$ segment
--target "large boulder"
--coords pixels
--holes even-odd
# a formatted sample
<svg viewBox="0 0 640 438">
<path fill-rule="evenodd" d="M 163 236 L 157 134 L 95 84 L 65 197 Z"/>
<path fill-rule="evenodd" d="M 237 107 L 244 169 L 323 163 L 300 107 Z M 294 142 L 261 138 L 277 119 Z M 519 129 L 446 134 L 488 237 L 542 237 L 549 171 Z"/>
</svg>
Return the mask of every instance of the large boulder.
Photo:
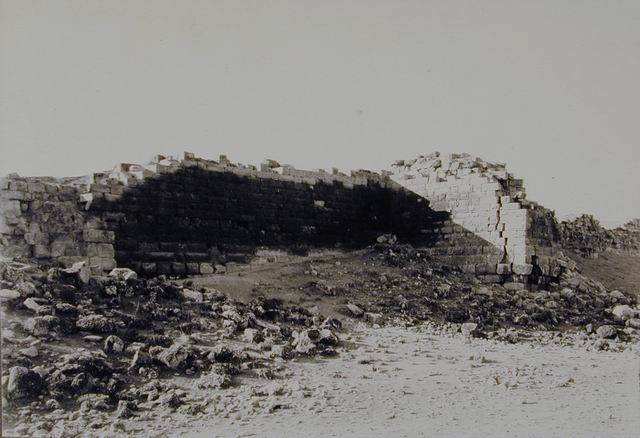
<svg viewBox="0 0 640 438">
<path fill-rule="evenodd" d="M 114 331 L 117 327 L 117 325 L 115 321 L 102 315 L 94 314 L 90 314 L 92 315 L 85 316 L 78 319 L 76 323 L 77 328 L 81 330 L 98 333 L 109 333 Z"/>
<path fill-rule="evenodd" d="M 640 315 L 640 311 L 636 310 L 632 308 L 628 305 L 616 305 L 612 310 L 612 314 L 618 318 L 625 320 L 632 318 L 636 318 Z"/>
<path fill-rule="evenodd" d="M 363 316 L 365 312 L 358 306 L 354 304 L 346 304 L 346 309 L 349 314 L 354 317 L 359 318 Z"/>
<path fill-rule="evenodd" d="M 81 261 L 73 264 L 70 268 L 64 269 L 61 271 L 70 276 L 75 276 L 82 284 L 87 284 L 91 278 L 91 269 L 89 265 L 85 261 Z"/>
<path fill-rule="evenodd" d="M 103 346 L 103 351 L 108 354 L 115 353 L 120 353 L 124 351 L 125 346 L 123 340 L 117 336 L 113 335 L 109 335 L 106 339 Z"/>
<path fill-rule="evenodd" d="M 54 316 L 48 315 L 40 316 L 27 319 L 23 324 L 26 331 L 36 336 L 44 336 L 48 334 L 52 331 L 59 327 L 60 323 L 60 319 Z"/>
<path fill-rule="evenodd" d="M 114 268 L 109 274 L 109 276 L 117 280 L 124 281 L 133 280 L 137 279 L 137 273 L 131 269 L 125 268 Z"/>
<path fill-rule="evenodd" d="M 7 398 L 10 400 L 16 400 L 33 398 L 40 394 L 45 387 L 45 383 L 40 374 L 21 366 L 14 366 L 9 371 L 9 376 L 6 391 Z"/>
<path fill-rule="evenodd" d="M 173 369 L 177 369 L 186 367 L 188 361 L 191 354 L 190 350 L 187 345 L 181 344 L 174 344 L 169 347 L 163 350 L 157 355 L 157 359 L 169 368 Z"/>
<path fill-rule="evenodd" d="M 292 345 L 296 352 L 304 355 L 308 355 L 313 354 L 316 350 L 316 342 L 319 338 L 319 334 L 318 330 L 305 330 L 301 332 L 293 332 L 293 340 Z"/>
<path fill-rule="evenodd" d="M 602 339 L 608 339 L 613 338 L 616 336 L 617 332 L 616 328 L 614 326 L 608 325 L 601 325 L 596 331 L 597 336 Z"/>
<path fill-rule="evenodd" d="M 20 292 L 16 291 L 17 290 L 5 289 L 1 289 L 0 292 L 0 302 L 12 302 L 18 300 L 21 296 Z"/>
</svg>

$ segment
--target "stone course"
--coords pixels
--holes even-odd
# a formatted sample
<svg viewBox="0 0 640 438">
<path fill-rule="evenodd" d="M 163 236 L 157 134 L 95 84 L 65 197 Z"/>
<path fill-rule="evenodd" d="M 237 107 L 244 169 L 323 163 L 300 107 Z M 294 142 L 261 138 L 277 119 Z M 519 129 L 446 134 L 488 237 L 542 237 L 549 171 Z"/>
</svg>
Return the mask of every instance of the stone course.
<svg viewBox="0 0 640 438">
<path fill-rule="evenodd" d="M 118 266 L 130 267 L 144 275 L 211 273 L 223 269 L 226 261 L 246 262 L 257 246 L 290 248 L 347 246 L 356 247 L 373 243 L 379 234 L 392 233 L 407 241 L 428 242 L 428 230 L 447 217 L 430 209 L 426 201 L 382 175 L 367 171 L 355 171 L 348 175 L 333 171 L 303 171 L 268 159 L 259 168 L 232 163 L 224 155 L 217 161 L 200 159 L 186 152 L 183 160 L 158 155 L 147 165 L 121 163 L 111 171 L 75 178 L 23 178 L 13 174 L 3 179 L 0 194 L 0 248 L 5 256 L 56 261 L 68 266 L 86 259 L 94 272 L 107 272 Z"/>
</svg>

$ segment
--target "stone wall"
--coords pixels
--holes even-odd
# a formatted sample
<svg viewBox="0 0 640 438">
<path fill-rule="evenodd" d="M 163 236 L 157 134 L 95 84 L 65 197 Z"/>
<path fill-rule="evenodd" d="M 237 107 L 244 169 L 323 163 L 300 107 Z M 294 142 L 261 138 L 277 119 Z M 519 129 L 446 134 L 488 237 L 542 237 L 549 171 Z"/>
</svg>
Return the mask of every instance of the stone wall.
<svg viewBox="0 0 640 438">
<path fill-rule="evenodd" d="M 90 235 L 90 226 L 85 215 L 80 208 L 80 190 L 73 179 L 37 178 L 24 178 L 13 174 L 0 180 L 0 249 L 5 257 L 18 258 L 55 259 L 69 263 L 81 256 L 87 255 L 87 245 L 93 241 Z"/>
<path fill-rule="evenodd" d="M 259 246 L 279 247 L 316 246 L 360 246 L 372 243 L 380 233 L 393 233 L 406 241 L 428 243 L 430 229 L 441 226 L 448 215 L 432 211 L 425 200 L 383 176 L 366 171 L 358 171 L 348 175 L 337 172 L 303 171 L 268 160 L 259 169 L 232 163 L 223 156 L 217 161 L 199 159 L 186 153 L 183 160 L 157 156 L 148 165 L 121 164 L 111 171 L 78 178 L 23 178 L 13 175 L 3 179 L 0 194 L 1 240 L 0 247 L 5 255 L 60 262 L 67 266 L 77 261 L 88 259 L 94 271 L 106 271 L 117 265 L 131 267 L 143 273 L 192 274 L 213 272 L 215 266 L 228 260 L 243 261 Z"/>
<path fill-rule="evenodd" d="M 528 277 L 553 276 L 557 271 L 556 256 L 558 252 L 558 233 L 554 213 L 535 203 L 527 200 L 523 182 L 507 172 L 504 164 L 493 164 L 466 154 L 454 154 L 442 156 L 438 152 L 409 161 L 397 161 L 392 167 L 394 180 L 419 195 L 429 200 L 433 209 L 450 214 L 450 225 L 437 231 L 441 244 L 432 249 L 434 256 L 448 260 L 480 275 Z"/>
</svg>

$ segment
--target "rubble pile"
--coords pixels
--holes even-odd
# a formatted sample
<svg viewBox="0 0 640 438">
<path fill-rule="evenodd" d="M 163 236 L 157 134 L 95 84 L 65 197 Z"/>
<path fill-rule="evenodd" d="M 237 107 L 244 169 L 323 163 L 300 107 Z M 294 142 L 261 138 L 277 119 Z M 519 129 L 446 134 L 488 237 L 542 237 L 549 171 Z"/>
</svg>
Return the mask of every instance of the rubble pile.
<svg viewBox="0 0 640 438">
<path fill-rule="evenodd" d="M 343 272 L 349 272 L 359 280 L 344 285 L 330 280 L 335 274 L 314 282 L 321 285 L 323 290 L 330 290 L 351 305 L 355 305 L 360 311 L 357 316 L 367 319 L 379 314 L 378 320 L 390 319 L 410 324 L 418 324 L 424 321 L 436 321 L 448 323 L 472 323 L 478 328 L 477 332 L 516 327 L 528 330 L 548 330 L 597 328 L 601 326 L 611 326 L 620 340 L 640 335 L 640 312 L 633 307 L 637 305 L 635 297 L 626 295 L 616 290 L 607 290 L 601 283 L 584 276 L 577 271 L 574 263 L 568 259 L 561 259 L 563 269 L 556 282 L 550 284 L 543 290 L 532 290 L 525 284 L 515 283 L 493 284 L 482 283 L 472 276 L 445 265 L 435 265 L 424 252 L 408 244 L 375 244 L 368 255 L 370 259 L 395 269 L 382 269 L 374 264 L 367 268 L 343 266 Z M 622 317 L 616 313 L 627 306 L 630 310 Z M 345 308 L 345 315 L 356 316 L 352 308 Z"/>
<path fill-rule="evenodd" d="M 46 271 L 34 266 L 15 262 L 3 262 L 0 266 L 0 299 L 2 308 L 3 414 L 17 424 L 15 430 L 18 434 L 71 436 L 87 427 L 98 430 L 114 421 L 131 417 L 150 418 L 159 410 L 182 410 L 188 414 L 195 409 L 187 394 L 175 388 L 170 378 L 179 375 L 195 379 L 201 387 L 215 392 L 234 385 L 239 375 L 273 378 L 280 374 L 283 360 L 299 356 L 334 355 L 341 341 L 336 333 L 342 322 L 333 318 L 325 318 L 313 309 L 284 305 L 281 300 L 257 297 L 247 304 L 230 300 L 216 289 L 189 290 L 189 283 L 181 287 L 162 276 L 151 279 L 138 279 L 136 273 L 127 269 L 115 269 L 107 276 L 91 276 L 83 261 L 68 269 L 52 268 Z"/>
<path fill-rule="evenodd" d="M 601 226 L 599 222 L 591 215 L 583 215 L 572 221 L 565 221 L 559 224 L 561 245 L 565 248 L 570 249 L 585 257 L 596 257 L 600 253 L 608 251 L 640 255 L 640 219 L 635 219 L 620 227 L 613 229 L 607 229 Z"/>
</svg>

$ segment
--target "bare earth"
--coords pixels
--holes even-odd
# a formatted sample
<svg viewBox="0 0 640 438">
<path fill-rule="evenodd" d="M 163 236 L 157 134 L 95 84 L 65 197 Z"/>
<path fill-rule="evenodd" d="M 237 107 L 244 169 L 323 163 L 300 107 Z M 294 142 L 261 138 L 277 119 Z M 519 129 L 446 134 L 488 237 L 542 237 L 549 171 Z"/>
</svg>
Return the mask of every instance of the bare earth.
<svg viewBox="0 0 640 438">
<path fill-rule="evenodd" d="M 173 427 L 170 436 L 217 437 L 237 436 L 280 437 L 444 437 L 469 437 L 482 436 L 505 437 L 637 437 L 640 429 L 640 387 L 637 347 L 620 352 L 590 351 L 586 345 L 561 345 L 557 341 L 508 344 L 478 339 L 468 339 L 461 334 L 440 333 L 428 327 L 414 328 L 387 327 L 375 329 L 360 326 L 351 337 L 357 348 L 334 359 L 290 363 L 291 377 L 280 381 L 253 381 L 228 391 L 216 403 L 232 411 L 220 416 L 215 414 L 216 400 L 201 421 L 181 423 L 179 417 L 166 418 Z"/>
<path fill-rule="evenodd" d="M 607 288 L 614 289 L 618 289 L 622 291 L 640 296 L 640 256 L 608 252 L 602 253 L 595 259 L 582 257 L 569 251 L 565 252 L 575 261 L 582 272 L 586 275 L 603 283 Z"/>
<path fill-rule="evenodd" d="M 260 358 L 269 357 L 267 373 L 241 373 L 230 388 L 221 389 L 215 373 L 189 377 L 179 372 L 161 381 L 172 383 L 161 391 L 175 392 L 174 384 L 184 390 L 185 404 L 178 409 L 162 404 L 151 408 L 143 403 L 130 418 L 107 410 L 46 412 L 50 417 L 23 416 L 20 426 L 30 427 L 42 418 L 47 419 L 47 426 L 33 436 L 68 436 L 79 427 L 81 436 L 210 437 L 339 437 L 343 438 L 408 437 L 638 437 L 640 429 L 640 346 L 628 341 L 639 338 L 619 335 L 606 340 L 606 348 L 600 349 L 602 339 L 580 326 L 559 327 L 546 330 L 493 327 L 490 339 L 465 335 L 460 324 L 447 323 L 435 312 L 423 321 L 398 316 L 438 291 L 441 283 L 450 282 L 453 289 L 464 286 L 456 276 L 437 272 L 424 277 L 400 266 L 391 265 L 362 251 L 346 253 L 327 251 L 306 257 L 295 257 L 275 252 L 266 252 L 247 265 L 229 265 L 226 275 L 201 276 L 180 281 L 190 288 L 211 287 L 238 301 L 248 302 L 259 296 L 282 299 L 287 305 L 314 307 L 324 315 L 341 318 L 345 327 L 336 333 L 342 341 L 336 357 L 286 359 L 262 350 L 255 342 L 234 338 L 247 354 Z M 345 303 L 354 302 L 374 310 L 384 304 L 387 296 L 405 296 L 399 313 L 397 301 L 391 301 L 382 328 L 344 314 Z M 584 264 L 582 270 L 615 276 L 613 258 L 610 265 Z M 100 349 L 93 344 L 76 338 L 77 344 L 67 344 L 64 348 Z M 38 343 L 40 350 L 60 348 L 57 344 Z M 466 301 L 450 301 L 451 306 L 474 304 Z M 518 339 L 514 345 L 497 339 Z M 514 311 L 502 306 L 494 312 Z M 176 326 L 166 330 L 176 335 Z"/>
</svg>

